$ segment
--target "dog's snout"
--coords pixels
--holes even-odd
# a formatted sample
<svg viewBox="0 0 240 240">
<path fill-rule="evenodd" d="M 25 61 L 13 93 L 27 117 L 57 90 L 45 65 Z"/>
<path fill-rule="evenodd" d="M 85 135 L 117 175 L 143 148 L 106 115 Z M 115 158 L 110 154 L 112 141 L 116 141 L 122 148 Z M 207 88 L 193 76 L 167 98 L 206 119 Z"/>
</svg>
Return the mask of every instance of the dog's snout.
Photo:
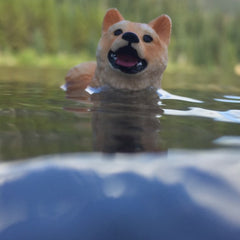
<svg viewBox="0 0 240 240">
<path fill-rule="evenodd" d="M 123 34 L 122 39 L 123 39 L 129 42 L 130 43 L 138 43 L 139 41 L 139 40 L 138 36 L 134 33 L 130 32 L 127 32 Z"/>
</svg>

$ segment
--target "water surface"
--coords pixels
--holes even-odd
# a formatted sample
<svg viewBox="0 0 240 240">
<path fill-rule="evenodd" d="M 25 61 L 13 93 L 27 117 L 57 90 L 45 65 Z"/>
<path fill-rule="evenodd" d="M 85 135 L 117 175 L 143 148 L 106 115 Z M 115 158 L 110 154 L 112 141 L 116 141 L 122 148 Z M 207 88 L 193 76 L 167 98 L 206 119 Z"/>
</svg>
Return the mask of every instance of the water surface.
<svg viewBox="0 0 240 240">
<path fill-rule="evenodd" d="M 19 159 L 47 154 L 69 152 L 116 152 L 139 152 L 165 151 L 169 149 L 212 149 L 222 147 L 235 147 L 240 145 L 239 140 L 240 131 L 239 126 L 240 121 L 239 94 L 230 92 L 190 89 L 166 89 L 156 92 L 151 89 L 138 92 L 127 92 L 108 90 L 91 94 L 79 94 L 75 97 L 66 97 L 64 92 L 59 88 L 63 81 L 64 71 L 39 70 L 33 73 L 30 71 L 5 74 L 0 81 L 1 99 L 0 104 L 1 160 Z M 168 82 L 175 81 L 165 77 L 163 81 Z M 229 140 L 235 143 L 229 145 Z"/>
<path fill-rule="evenodd" d="M 136 92 L 117 91 L 109 88 L 97 89 L 88 88 L 86 92 L 70 95 L 60 89 L 65 71 L 46 69 L 1 69 L 0 79 L 0 239 L 182 239 L 239 239 L 240 231 L 240 174 L 240 89 L 236 83 L 236 78 L 232 79 L 217 80 L 208 76 L 183 76 L 167 74 L 164 76 L 165 88 L 158 91 L 152 89 Z M 211 87 L 219 80 L 218 87 Z M 202 79 L 202 84 L 193 80 Z M 226 81 L 230 86 L 223 87 Z"/>
</svg>

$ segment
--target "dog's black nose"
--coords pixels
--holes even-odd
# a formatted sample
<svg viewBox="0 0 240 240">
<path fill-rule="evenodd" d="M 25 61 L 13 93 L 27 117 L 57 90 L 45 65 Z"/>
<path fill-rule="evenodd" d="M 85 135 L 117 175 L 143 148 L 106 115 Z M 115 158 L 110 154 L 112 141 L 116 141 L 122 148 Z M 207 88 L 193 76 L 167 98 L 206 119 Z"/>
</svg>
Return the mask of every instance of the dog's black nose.
<svg viewBox="0 0 240 240">
<path fill-rule="evenodd" d="M 123 39 L 129 42 L 130 43 L 138 43 L 139 41 L 139 40 L 138 36 L 134 33 L 130 32 L 127 32 L 123 34 L 122 39 Z"/>
</svg>

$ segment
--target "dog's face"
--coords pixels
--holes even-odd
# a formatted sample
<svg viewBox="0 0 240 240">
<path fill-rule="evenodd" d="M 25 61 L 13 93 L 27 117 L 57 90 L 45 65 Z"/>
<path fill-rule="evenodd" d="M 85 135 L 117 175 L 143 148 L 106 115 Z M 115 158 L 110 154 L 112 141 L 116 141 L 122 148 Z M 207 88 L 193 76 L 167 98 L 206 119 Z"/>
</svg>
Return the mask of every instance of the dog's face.
<svg viewBox="0 0 240 240">
<path fill-rule="evenodd" d="M 160 81 L 167 64 L 167 48 L 169 43 L 171 31 L 171 21 L 169 17 L 165 15 L 159 17 L 148 24 L 136 23 L 124 20 L 120 13 L 115 9 L 110 9 L 106 14 L 103 21 L 102 36 L 99 42 L 97 53 L 97 66 L 96 75 L 103 84 L 108 84 L 113 87 L 122 89 L 123 88 L 134 90 L 139 90 L 151 86 L 156 87 L 160 87 Z"/>
</svg>

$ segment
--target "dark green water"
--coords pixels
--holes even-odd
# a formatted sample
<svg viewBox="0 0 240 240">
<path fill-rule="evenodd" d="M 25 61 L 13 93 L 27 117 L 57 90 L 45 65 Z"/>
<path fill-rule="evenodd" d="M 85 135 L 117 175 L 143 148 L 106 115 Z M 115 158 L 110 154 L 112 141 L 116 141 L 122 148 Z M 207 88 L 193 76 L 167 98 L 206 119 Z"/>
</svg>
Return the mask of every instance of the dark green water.
<svg viewBox="0 0 240 240">
<path fill-rule="evenodd" d="M 154 240 L 158 239 L 179 240 L 193 239 L 198 240 L 238 240 L 240 235 L 240 98 L 239 78 L 234 77 L 218 77 L 200 73 L 196 75 L 165 74 L 163 82 L 164 90 L 154 91 L 150 89 L 138 92 L 128 92 L 109 89 L 86 89 L 89 91 L 73 96 L 67 95 L 59 86 L 64 83 L 65 70 L 38 69 L 21 69 L 5 68 L 0 71 L 0 240 L 6 240 L 79 239 L 90 240 L 123 239 Z"/>
<path fill-rule="evenodd" d="M 235 85 L 233 93 L 228 87 L 225 93 L 223 89 L 212 91 L 211 86 L 211 79 L 208 75 L 202 82 L 202 86 L 197 80 L 195 90 L 193 80 L 199 76 L 182 76 L 182 86 L 176 75 L 165 75 L 164 80 L 167 90 L 171 95 L 165 96 L 159 96 L 151 90 L 133 93 L 113 91 L 94 94 L 90 97 L 80 96 L 71 99 L 65 96 L 65 92 L 60 89 L 60 85 L 64 83 L 64 75 L 66 71 L 43 69 L 9 69 L 1 69 L 2 73 L 0 79 L 0 159 L 4 161 L 14 159 L 21 159 L 41 155 L 56 153 L 85 152 L 151 152 L 166 151 L 170 149 L 210 149 L 224 147 L 240 147 L 240 91 L 235 84 L 236 78 L 232 81 Z M 187 99 L 175 97 L 171 94 L 178 95 Z M 191 89 L 183 89 L 186 84 Z M 194 102 L 188 97 L 199 101 Z M 208 78 L 210 88 L 206 83 Z"/>
</svg>

